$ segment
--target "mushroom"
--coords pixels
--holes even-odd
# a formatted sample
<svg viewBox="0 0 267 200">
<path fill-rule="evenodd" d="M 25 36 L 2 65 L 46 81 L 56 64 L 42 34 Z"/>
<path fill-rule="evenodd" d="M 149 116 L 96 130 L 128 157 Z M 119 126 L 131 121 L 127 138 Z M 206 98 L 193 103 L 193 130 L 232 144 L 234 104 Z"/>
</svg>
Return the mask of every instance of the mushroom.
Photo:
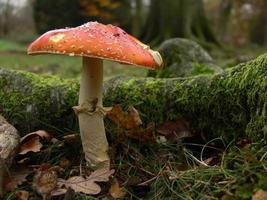
<svg viewBox="0 0 267 200">
<path fill-rule="evenodd" d="M 160 69 L 163 62 L 159 52 L 151 50 L 148 46 L 144 44 L 118 27 L 111 25 L 106 25 L 96 22 L 89 22 L 85 24 L 74 28 L 60 29 L 49 31 L 38 38 L 28 47 L 28 54 L 32 55 L 41 54 L 63 54 L 71 56 L 82 56 L 83 62 L 82 72 L 80 84 L 79 105 L 74 107 L 74 111 L 78 115 L 81 139 L 86 160 L 91 167 L 97 168 L 110 166 L 110 160 L 108 154 L 108 143 L 106 138 L 104 124 L 103 120 L 104 112 L 102 105 L 103 65 L 103 59 L 115 61 L 122 63 L 146 67 L 150 69 Z"/>
</svg>

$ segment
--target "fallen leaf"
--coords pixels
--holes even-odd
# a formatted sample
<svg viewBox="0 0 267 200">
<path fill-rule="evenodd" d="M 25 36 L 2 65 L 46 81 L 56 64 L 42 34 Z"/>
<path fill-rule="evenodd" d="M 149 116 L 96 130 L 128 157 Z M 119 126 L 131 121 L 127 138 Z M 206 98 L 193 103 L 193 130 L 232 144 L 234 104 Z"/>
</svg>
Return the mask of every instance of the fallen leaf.
<svg viewBox="0 0 267 200">
<path fill-rule="evenodd" d="M 56 188 L 57 184 L 57 180 L 58 166 L 52 166 L 52 167 L 48 164 L 42 164 L 36 172 L 33 178 L 33 185 L 32 183 L 33 188 L 38 194 L 42 195 L 43 199 L 45 199 L 50 196 L 51 196 L 51 192 Z"/>
<path fill-rule="evenodd" d="M 254 195 L 252 196 L 252 200 L 266 200 L 267 198 L 267 191 L 261 189 L 257 191 L 256 191 Z"/>
<path fill-rule="evenodd" d="M 43 145 L 40 142 L 40 138 L 44 138 L 48 140 L 51 140 L 52 138 L 51 134 L 48 133 L 48 132 L 41 130 L 34 132 L 28 134 L 21 138 L 20 143 L 20 148 L 18 154 L 23 155 L 29 152 L 39 152 L 41 149 Z"/>
<path fill-rule="evenodd" d="M 155 127 L 153 123 L 148 124 L 147 128 L 144 128 L 140 126 L 142 123 L 138 112 L 134 107 L 130 106 L 126 112 L 122 110 L 121 106 L 118 104 L 112 107 L 105 108 L 105 112 L 108 117 L 117 125 L 122 129 L 123 136 L 127 135 L 126 136 L 133 139 L 136 139 L 143 142 L 143 143 L 147 143 L 149 141 L 155 141 L 154 138 L 154 131 Z"/>
<path fill-rule="evenodd" d="M 249 138 L 243 138 L 237 142 L 237 146 L 242 149 L 243 148 L 252 143 L 252 140 Z"/>
<path fill-rule="evenodd" d="M 24 190 L 19 190 L 21 191 L 17 191 L 16 194 L 16 200 L 28 200 L 29 198 L 29 192 Z"/>
<path fill-rule="evenodd" d="M 64 196 L 64 200 L 71 200 L 75 199 L 75 191 L 69 187 L 68 189 L 59 188 L 56 190 L 52 191 L 51 196 L 54 197 L 52 196 L 57 196 L 65 194 Z"/>
<path fill-rule="evenodd" d="M 75 143 L 80 140 L 80 135 L 78 134 L 68 134 L 64 136 L 63 135 L 63 140 L 68 143 L 74 143 L 75 141 Z"/>
<path fill-rule="evenodd" d="M 59 163 L 59 166 L 63 168 L 66 168 L 71 166 L 71 162 L 66 158 L 62 158 Z"/>
<path fill-rule="evenodd" d="M 147 127 L 144 131 L 142 135 L 140 135 L 139 139 L 140 137 L 142 138 L 142 142 L 147 143 L 150 141 L 156 142 L 156 139 L 154 137 L 155 124 L 153 123 L 149 123 Z"/>
<path fill-rule="evenodd" d="M 30 160 L 30 157 L 26 157 L 19 160 L 19 158 L 17 162 L 19 164 L 22 164 Z"/>
<path fill-rule="evenodd" d="M 139 127 L 129 130 L 125 130 L 125 133 L 127 137 L 141 141 L 144 143 L 148 143 L 150 141 L 155 141 L 154 134 L 153 135 L 154 131 L 155 128 L 154 123 L 149 123 L 146 129 Z"/>
<path fill-rule="evenodd" d="M 60 179 L 59 180 L 66 188 L 70 187 L 71 188 L 76 192 L 81 192 L 86 194 L 90 194 L 94 195 L 100 193 L 101 191 L 101 187 L 96 183 L 94 182 L 105 182 L 109 181 L 109 177 L 114 173 L 114 170 L 110 170 L 106 168 L 105 168 L 94 171 L 90 175 L 90 176 L 83 178 L 85 177 L 79 176 L 74 176 L 69 178 L 68 180 Z"/>
<path fill-rule="evenodd" d="M 115 105 L 108 111 L 106 111 L 107 116 L 116 124 L 126 130 L 133 129 L 140 126 L 142 123 L 138 112 L 133 106 L 129 107 L 127 111 L 123 111 L 120 105 L 118 104 L 116 105 Z"/>
<path fill-rule="evenodd" d="M 162 135 L 165 136 L 168 141 L 176 141 L 182 138 L 187 137 L 191 137 L 192 135 L 190 128 L 188 124 L 185 120 L 181 119 L 179 119 L 175 121 L 170 121 L 166 122 L 157 129 L 157 132 Z"/>
<path fill-rule="evenodd" d="M 221 159 L 219 155 L 215 156 L 212 156 L 202 161 L 207 165 L 210 166 L 216 166 L 220 165 L 220 163 Z"/>
<path fill-rule="evenodd" d="M 51 196 L 59 196 L 64 194 L 68 191 L 66 190 L 68 189 L 57 187 L 55 189 L 51 191 Z"/>
<path fill-rule="evenodd" d="M 49 140 L 53 138 L 51 134 L 43 130 L 38 130 L 40 131 L 36 131 L 28 134 L 21 138 L 21 143 L 23 143 L 23 141 L 29 139 L 27 138 L 38 136 L 42 138 L 45 138 Z"/>
<path fill-rule="evenodd" d="M 83 176 L 75 176 L 70 178 L 69 178 L 65 184 L 67 187 L 71 187 L 75 192 L 81 192 L 87 194 L 96 194 L 100 193 L 101 189 L 100 186 L 90 179 L 82 177 Z"/>
<path fill-rule="evenodd" d="M 28 169 L 24 169 L 20 170 L 15 171 L 17 172 L 12 172 L 10 176 L 6 177 L 5 176 L 4 183 L 4 191 L 7 192 L 13 191 L 16 187 L 22 184 L 22 183 L 27 181 L 26 177 L 30 174 L 32 173 L 32 171 Z"/>
<path fill-rule="evenodd" d="M 124 188 L 119 186 L 119 184 L 117 180 L 115 179 L 112 183 L 110 188 L 109 191 L 110 195 L 114 198 L 124 198 L 126 195 L 127 194 Z"/>
<path fill-rule="evenodd" d="M 39 136 L 34 136 L 36 137 L 33 137 L 26 141 L 22 144 L 21 143 L 20 149 L 18 154 L 23 155 L 29 152 L 39 152 L 41 149 L 43 145 L 40 143 L 40 139 Z"/>
</svg>

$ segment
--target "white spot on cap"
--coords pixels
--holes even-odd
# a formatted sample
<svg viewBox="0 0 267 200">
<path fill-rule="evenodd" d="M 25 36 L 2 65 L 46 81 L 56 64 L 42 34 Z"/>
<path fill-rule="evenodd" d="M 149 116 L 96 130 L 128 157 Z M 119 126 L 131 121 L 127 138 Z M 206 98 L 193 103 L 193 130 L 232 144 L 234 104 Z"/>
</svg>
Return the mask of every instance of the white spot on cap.
<svg viewBox="0 0 267 200">
<path fill-rule="evenodd" d="M 65 36 L 65 34 L 60 33 L 55 35 L 54 35 L 49 38 L 49 40 L 50 40 L 56 43 L 63 39 Z"/>
<path fill-rule="evenodd" d="M 73 53 L 69 53 L 69 56 L 74 56 L 76 54 Z"/>
</svg>

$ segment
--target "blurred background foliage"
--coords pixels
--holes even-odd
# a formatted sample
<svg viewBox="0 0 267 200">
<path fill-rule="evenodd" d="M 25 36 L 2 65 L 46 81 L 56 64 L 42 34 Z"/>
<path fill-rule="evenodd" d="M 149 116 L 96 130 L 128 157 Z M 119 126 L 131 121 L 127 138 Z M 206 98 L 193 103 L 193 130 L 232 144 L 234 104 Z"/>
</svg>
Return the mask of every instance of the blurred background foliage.
<svg viewBox="0 0 267 200">
<path fill-rule="evenodd" d="M 39 35 L 47 31 L 52 29 L 77 26 L 89 21 L 98 21 L 106 24 L 110 23 L 119 26 L 144 42 L 150 44 L 153 48 L 157 48 L 161 43 L 167 39 L 177 37 L 187 38 L 196 41 L 211 53 L 212 57 L 219 61 L 219 66 L 222 60 L 225 61 L 225 57 L 232 58 L 237 56 L 239 61 L 248 60 L 241 57 L 246 53 L 255 55 L 266 51 L 267 37 L 267 0 L 153 0 L 0 0 L 0 65 L 9 66 L 14 67 L 10 52 L 21 52 L 25 53 L 27 45 Z M 19 66 L 37 65 L 38 60 L 34 61 L 23 57 L 20 63 L 18 61 L 15 68 Z M 19 59 L 21 55 L 17 54 L 15 58 Z M 53 66 L 61 64 L 53 62 Z"/>
<path fill-rule="evenodd" d="M 267 1 L 265 0 L 163 0 L 63 0 L 0 0 L 0 36 L 15 35 L 20 31 L 24 34 L 35 33 L 40 34 L 48 30 L 63 27 L 68 27 L 77 26 L 88 21 L 98 21 L 104 23 L 111 23 L 119 26 L 138 37 L 145 42 L 152 42 L 152 44 L 158 44 L 169 38 L 178 37 L 190 38 L 205 44 L 212 43 L 219 45 L 225 43 L 232 44 L 236 46 L 244 46 L 253 43 L 264 45 L 267 41 Z"/>
</svg>

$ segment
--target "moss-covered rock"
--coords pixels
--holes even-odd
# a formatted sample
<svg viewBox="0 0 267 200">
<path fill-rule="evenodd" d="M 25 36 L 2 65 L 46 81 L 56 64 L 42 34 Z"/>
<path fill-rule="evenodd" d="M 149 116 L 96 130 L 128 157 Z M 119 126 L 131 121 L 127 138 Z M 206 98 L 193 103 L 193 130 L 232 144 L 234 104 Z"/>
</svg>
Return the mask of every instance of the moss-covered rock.
<svg viewBox="0 0 267 200">
<path fill-rule="evenodd" d="M 133 105 L 140 111 L 143 121 L 147 123 L 152 121 L 158 124 L 168 120 L 173 120 L 181 116 L 188 121 L 192 127 L 200 129 L 214 137 L 223 135 L 230 138 L 247 135 L 255 140 L 260 140 L 267 141 L 267 53 L 250 62 L 241 64 L 227 72 L 212 76 L 204 75 L 187 78 L 169 78 L 165 79 L 149 78 L 115 78 L 105 83 L 104 90 L 104 106 L 110 106 L 117 103 L 121 104 L 125 107 Z M 30 73 L 5 70 L 0 70 L 0 104 L 5 115 L 9 120 L 13 124 L 23 133 L 42 128 L 48 130 L 54 127 L 60 130 L 74 129 L 76 124 L 76 118 L 73 113 L 72 106 L 77 105 L 78 91 L 78 85 L 77 80 L 69 81 L 50 76 L 41 76 Z"/>
<path fill-rule="evenodd" d="M 220 73 L 224 71 L 219 67 L 214 64 L 211 57 L 208 52 L 203 49 L 200 45 L 195 42 L 191 40 L 179 38 L 174 38 L 165 41 L 161 44 L 158 50 L 161 54 L 163 58 L 165 66 L 163 70 L 157 71 L 149 71 L 148 76 L 160 78 L 165 78 L 184 77 L 197 75 L 204 74 L 209 74 Z"/>
</svg>

